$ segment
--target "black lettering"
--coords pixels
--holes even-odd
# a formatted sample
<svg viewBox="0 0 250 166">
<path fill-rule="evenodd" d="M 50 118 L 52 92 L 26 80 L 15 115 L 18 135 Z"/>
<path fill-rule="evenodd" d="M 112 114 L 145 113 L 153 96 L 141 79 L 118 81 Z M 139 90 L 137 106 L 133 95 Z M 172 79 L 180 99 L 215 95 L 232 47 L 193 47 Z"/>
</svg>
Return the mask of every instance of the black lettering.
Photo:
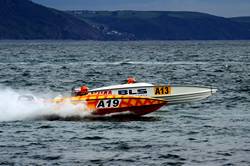
<svg viewBox="0 0 250 166">
<path fill-rule="evenodd" d="M 119 101 L 120 100 L 116 99 L 114 100 L 113 101 L 113 107 L 117 107 L 119 105 Z"/>
<path fill-rule="evenodd" d="M 168 94 L 169 92 L 168 87 L 165 87 L 165 94 Z"/>
<path fill-rule="evenodd" d="M 128 91 L 126 90 L 119 90 L 118 93 L 120 95 L 127 95 L 128 93 Z"/>
<path fill-rule="evenodd" d="M 147 90 L 145 89 L 138 89 L 138 94 L 147 94 Z"/>
<path fill-rule="evenodd" d="M 134 93 L 133 90 L 129 90 L 129 94 L 132 94 L 133 95 L 138 93 Z"/>
<path fill-rule="evenodd" d="M 162 87 L 159 89 L 161 90 L 161 94 L 164 94 L 164 88 Z"/>
<path fill-rule="evenodd" d="M 111 105 L 111 100 L 107 100 L 107 102 L 105 102 L 109 105 L 106 107 L 110 107 Z"/>
<path fill-rule="evenodd" d="M 157 95 L 161 94 L 159 88 L 156 88 L 155 93 Z"/>
<path fill-rule="evenodd" d="M 143 94 L 147 94 L 147 90 L 145 89 L 139 89 L 135 90 L 131 89 L 129 90 L 119 90 L 118 93 L 120 95 L 126 95 L 131 94 L 129 95 Z"/>
<path fill-rule="evenodd" d="M 100 100 L 97 106 L 97 108 L 101 108 L 100 107 L 104 108 L 105 106 L 104 101 L 102 100 Z"/>
</svg>

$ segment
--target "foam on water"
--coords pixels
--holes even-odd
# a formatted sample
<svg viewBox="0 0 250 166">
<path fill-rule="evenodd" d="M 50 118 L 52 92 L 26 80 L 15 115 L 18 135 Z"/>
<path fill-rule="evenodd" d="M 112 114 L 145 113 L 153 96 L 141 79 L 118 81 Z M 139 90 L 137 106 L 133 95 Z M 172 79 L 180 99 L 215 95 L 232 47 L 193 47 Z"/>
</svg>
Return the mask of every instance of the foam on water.
<svg viewBox="0 0 250 166">
<path fill-rule="evenodd" d="M 73 116 L 84 117 L 90 115 L 86 110 L 86 105 L 83 103 L 77 104 L 73 104 L 69 102 L 67 102 L 60 104 L 56 104 L 48 102 L 47 103 L 45 99 L 39 99 L 38 95 L 36 94 L 27 93 L 26 91 L 16 91 L 10 88 L 0 88 L 0 121 L 7 121 L 26 120 L 39 119 L 45 117 L 53 116 L 57 116 L 63 118 L 65 118 Z M 34 96 L 34 98 L 38 98 L 34 101 L 20 101 L 18 98 L 23 95 L 25 95 L 28 94 Z M 47 96 L 52 96 L 48 94 L 47 94 Z"/>
</svg>

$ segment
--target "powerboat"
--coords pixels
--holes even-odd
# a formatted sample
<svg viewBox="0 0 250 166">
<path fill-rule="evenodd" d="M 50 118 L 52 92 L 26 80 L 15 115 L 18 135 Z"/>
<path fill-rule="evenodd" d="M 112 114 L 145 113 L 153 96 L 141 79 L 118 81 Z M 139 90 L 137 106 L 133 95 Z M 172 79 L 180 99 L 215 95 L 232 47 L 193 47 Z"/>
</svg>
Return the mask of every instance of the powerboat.
<svg viewBox="0 0 250 166">
<path fill-rule="evenodd" d="M 62 96 L 51 99 L 37 99 L 29 95 L 24 95 L 19 97 L 20 102 L 21 101 L 27 102 L 31 101 L 37 103 L 41 102 L 47 104 L 52 104 L 52 109 L 59 110 L 64 110 L 65 105 L 69 104 L 77 107 L 69 107 L 69 109 L 76 109 L 80 111 L 86 111 L 94 115 L 99 115 L 127 113 L 140 116 L 153 112 L 161 108 L 162 106 L 192 102 L 204 99 L 216 93 L 217 89 L 211 87 L 201 86 L 172 85 L 168 84 L 163 85 L 159 84 L 143 83 L 135 83 L 133 82 L 124 84 L 107 86 L 93 89 L 89 90 L 87 87 L 83 86 L 79 88 L 72 88 L 72 96 L 68 97 L 62 97 Z"/>
</svg>

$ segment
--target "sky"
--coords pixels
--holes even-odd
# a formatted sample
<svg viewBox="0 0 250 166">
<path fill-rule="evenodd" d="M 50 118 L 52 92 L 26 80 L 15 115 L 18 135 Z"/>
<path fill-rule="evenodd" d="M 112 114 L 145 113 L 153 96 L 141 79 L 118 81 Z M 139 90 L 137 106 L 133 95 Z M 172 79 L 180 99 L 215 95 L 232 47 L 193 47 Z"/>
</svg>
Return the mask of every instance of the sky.
<svg viewBox="0 0 250 166">
<path fill-rule="evenodd" d="M 245 16 L 250 16 L 250 0 L 32 0 L 32 1 L 43 5 L 61 10 L 139 10 L 148 11 L 146 10 L 155 11 L 191 11 L 202 12 L 224 17 Z"/>
</svg>

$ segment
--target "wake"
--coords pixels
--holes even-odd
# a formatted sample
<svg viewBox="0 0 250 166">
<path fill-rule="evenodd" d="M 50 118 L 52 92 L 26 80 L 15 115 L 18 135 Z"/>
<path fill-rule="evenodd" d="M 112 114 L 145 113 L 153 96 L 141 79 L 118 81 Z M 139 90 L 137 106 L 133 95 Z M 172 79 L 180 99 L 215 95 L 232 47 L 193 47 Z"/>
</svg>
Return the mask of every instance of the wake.
<svg viewBox="0 0 250 166">
<path fill-rule="evenodd" d="M 83 103 L 75 105 L 74 103 L 74 105 L 69 102 L 68 102 L 61 104 L 55 104 L 47 102 L 46 103 L 44 99 L 39 98 L 39 95 L 30 93 L 30 92 L 21 91 L 17 91 L 10 88 L 6 88 L 0 87 L 0 121 L 11 121 L 26 120 L 49 119 L 52 117 L 55 117 L 65 119 L 72 117 L 79 118 L 85 117 L 90 115 L 90 113 L 86 111 L 86 105 Z M 20 96 L 26 95 L 28 94 L 34 96 L 35 100 L 37 97 L 37 100 L 31 101 L 27 101 L 19 100 Z M 47 94 L 48 98 L 53 95 L 51 94 Z"/>
</svg>

